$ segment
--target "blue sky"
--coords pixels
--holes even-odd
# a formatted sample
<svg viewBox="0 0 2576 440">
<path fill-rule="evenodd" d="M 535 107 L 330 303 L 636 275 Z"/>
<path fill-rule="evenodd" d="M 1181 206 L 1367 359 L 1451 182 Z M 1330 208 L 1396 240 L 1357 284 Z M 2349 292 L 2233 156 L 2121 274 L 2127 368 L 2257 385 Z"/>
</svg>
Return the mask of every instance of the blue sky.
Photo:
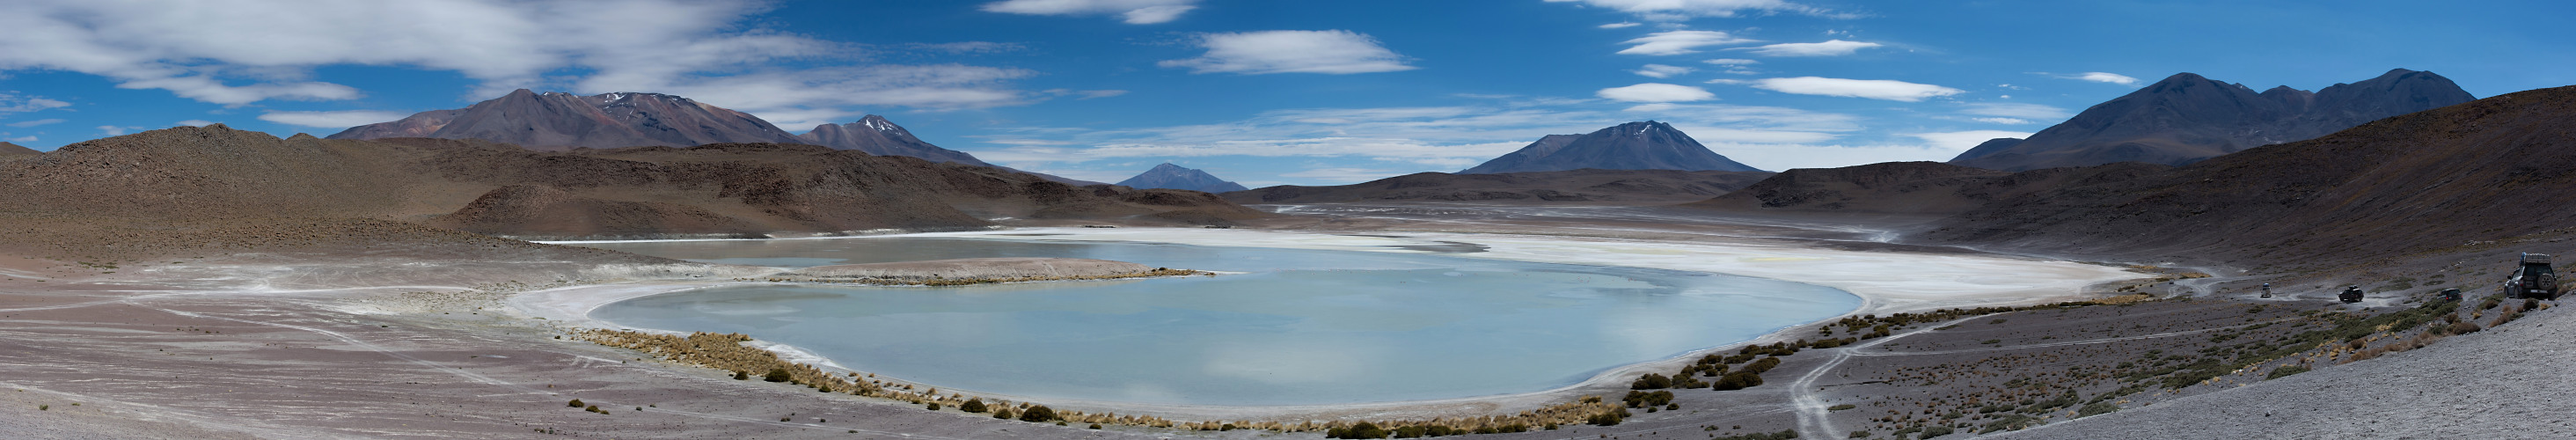
<svg viewBox="0 0 2576 440">
<path fill-rule="evenodd" d="M 1986 138 L 2032 133 L 2085 108 L 2180 71 L 2264 89 L 2276 85 L 2312 90 L 2404 68 L 2442 73 L 2479 97 L 2576 83 L 2576 52 L 2561 23 L 2576 7 L 2552 1 L 2399 2 L 2041 1 L 1881 2 L 1762 0 L 1484 0 L 1460 1 L 1048 0 L 763 2 L 741 1 L 340 1 L 139 2 L 27 0 L 0 5 L 0 128 L 0 139 L 43 150 L 115 134 L 210 122 L 279 134 L 326 134 L 419 111 L 461 107 L 518 88 L 581 93 L 660 92 L 753 113 L 795 132 L 881 113 L 934 143 L 1012 167 L 1113 182 L 1167 160 L 1250 185 L 1350 183 L 1406 173 L 1460 170 L 1549 134 L 1580 133 L 1634 120 L 1665 120 L 1730 158 L 1767 170 L 1948 158 Z"/>
</svg>

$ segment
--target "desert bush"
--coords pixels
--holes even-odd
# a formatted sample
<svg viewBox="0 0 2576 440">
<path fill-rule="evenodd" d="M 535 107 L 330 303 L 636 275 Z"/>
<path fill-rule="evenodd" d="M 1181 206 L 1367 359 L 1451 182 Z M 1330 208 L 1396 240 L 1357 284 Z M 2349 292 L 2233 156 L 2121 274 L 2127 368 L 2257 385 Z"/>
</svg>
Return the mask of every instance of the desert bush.
<svg viewBox="0 0 2576 440">
<path fill-rule="evenodd" d="M 971 413 L 982 413 L 988 410 L 987 405 L 978 398 L 974 398 L 960 405 L 960 410 Z"/>
<path fill-rule="evenodd" d="M 1350 426 L 1331 429 L 1327 431 L 1326 437 L 1340 439 L 1369 439 L 1388 438 L 1390 433 L 1375 424 L 1368 422 L 1361 422 Z"/>
<path fill-rule="evenodd" d="M 1856 408 L 1856 405 L 1850 404 L 1839 404 L 1826 408 L 1830 411 L 1837 411 L 1848 410 Z"/>
<path fill-rule="evenodd" d="M 1664 375 L 1652 373 L 1647 373 L 1632 383 L 1632 389 L 1636 390 L 1659 389 L 1667 388 L 1671 386 L 1671 380 Z"/>
<path fill-rule="evenodd" d="M 2474 333 L 2483 329 L 2477 323 L 2463 321 L 2461 322 L 2455 322 L 2446 329 L 2448 333 L 2456 335 Z"/>
<path fill-rule="evenodd" d="M 1920 434 L 1919 438 L 1928 439 L 1947 435 L 1956 432 L 1952 427 L 1941 425 L 1935 425 L 1924 429 Z"/>
<path fill-rule="evenodd" d="M 939 410 L 943 407 L 938 403 L 935 402 L 926 404 L 926 410 L 935 411 Z"/>
<path fill-rule="evenodd" d="M 1670 404 L 1675 396 L 1671 391 L 1664 391 L 1646 392 L 1640 391 L 1631 391 L 1622 399 L 1628 408 L 1633 408 L 1663 406 Z"/>
<path fill-rule="evenodd" d="M 2310 369 L 2303 366 L 2292 365 L 2280 367 L 2274 369 L 2266 375 L 2266 380 L 2275 379 L 2305 372 L 2310 371 Z"/>
<path fill-rule="evenodd" d="M 568 402 L 568 406 L 578 408 L 586 406 L 584 402 L 579 399 L 573 399 Z"/>
<path fill-rule="evenodd" d="M 1008 408 L 1003 408 L 993 412 L 993 417 L 997 419 L 1011 419 L 1015 418 L 1016 414 Z"/>
<path fill-rule="evenodd" d="M 2119 409 L 2116 405 L 2105 402 L 2099 402 L 2086 405 L 2079 410 L 2078 417 L 2086 417 L 2113 412 Z"/>
<path fill-rule="evenodd" d="M 1720 391 L 1735 390 L 1753 387 L 1762 384 L 1762 379 L 1758 374 L 1749 372 L 1737 372 L 1728 374 L 1722 377 L 1712 385 L 1712 389 Z"/>
<path fill-rule="evenodd" d="M 1732 436 L 1728 436 L 1718 437 L 1712 436 L 1711 440 L 1786 440 L 1798 438 L 1797 433 L 1793 430 L 1785 430 L 1780 432 L 1766 433 L 1755 433 Z M 1858 431 L 1864 436 L 1866 436 L 1866 431 Z"/>
<path fill-rule="evenodd" d="M 764 376 L 764 380 L 768 382 L 786 382 L 792 379 L 791 373 L 783 368 L 774 368 Z"/>
<path fill-rule="evenodd" d="M 1742 373 L 1759 374 L 1776 367 L 1781 362 L 1776 355 L 1771 357 L 1766 357 L 1748 364 L 1743 368 Z"/>
<path fill-rule="evenodd" d="M 747 380 L 748 378 L 747 373 L 740 371 L 735 371 L 732 377 L 735 380 Z"/>
<path fill-rule="evenodd" d="M 1046 422 L 1061 419 L 1052 409 L 1042 405 L 1030 407 L 1019 415 L 1018 419 L 1022 421 L 1033 422 Z"/>
</svg>

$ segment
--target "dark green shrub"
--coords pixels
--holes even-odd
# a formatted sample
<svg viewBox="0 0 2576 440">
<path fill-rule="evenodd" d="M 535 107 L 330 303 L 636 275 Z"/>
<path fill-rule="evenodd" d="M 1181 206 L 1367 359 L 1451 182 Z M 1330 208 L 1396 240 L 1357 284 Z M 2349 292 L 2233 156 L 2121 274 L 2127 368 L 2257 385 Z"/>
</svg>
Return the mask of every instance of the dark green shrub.
<svg viewBox="0 0 2576 440">
<path fill-rule="evenodd" d="M 1060 418 L 1057 414 L 1048 407 L 1040 405 L 1030 407 L 1017 418 L 1022 421 L 1033 422 L 1046 422 L 1056 420 Z"/>
<path fill-rule="evenodd" d="M 2448 333 L 2455 334 L 2466 334 L 2478 332 L 2483 329 L 2479 325 L 2471 322 L 2462 321 L 2453 324 L 2446 329 Z"/>
<path fill-rule="evenodd" d="M 997 419 L 1012 419 L 1016 416 L 1009 408 L 1003 408 L 993 412 L 993 417 Z"/>
<path fill-rule="evenodd" d="M 579 399 L 573 399 L 568 402 L 568 406 L 578 408 L 586 406 L 584 402 Z"/>
<path fill-rule="evenodd" d="M 1941 426 L 1938 425 L 1925 428 L 1921 433 L 1919 438 L 1926 439 L 1938 437 L 1953 433 L 1954 429 L 1948 426 Z"/>
<path fill-rule="evenodd" d="M 1743 389 L 1761 385 L 1764 381 L 1758 374 L 1750 372 L 1737 372 L 1727 374 L 1714 383 L 1711 389 L 1722 391 Z"/>
<path fill-rule="evenodd" d="M 1649 373 L 1641 377 L 1632 383 L 1632 389 L 1638 390 L 1657 389 L 1667 388 L 1671 386 L 1671 380 L 1667 377 L 1661 374 Z"/>
<path fill-rule="evenodd" d="M 2078 415 L 2079 418 L 2109 413 L 2119 410 L 2117 406 L 2106 402 L 2088 404 L 2081 408 Z"/>
<path fill-rule="evenodd" d="M 1362 422 L 1348 427 L 1328 429 L 1327 438 L 1346 439 L 1369 439 L 1388 438 L 1390 433 L 1374 424 L 1369 422 Z"/>
<path fill-rule="evenodd" d="M 963 411 L 971 413 L 982 413 L 988 410 L 987 405 L 978 398 L 973 398 L 958 407 Z"/>
<path fill-rule="evenodd" d="M 782 368 L 778 368 L 770 371 L 764 376 L 764 380 L 768 382 L 786 382 L 792 379 L 791 373 Z"/>
<path fill-rule="evenodd" d="M 936 411 L 941 409 L 942 407 L 939 403 L 933 402 L 926 405 L 926 410 Z"/>
<path fill-rule="evenodd" d="M 747 373 L 739 371 L 735 371 L 732 378 L 735 380 L 747 380 L 748 378 Z"/>
<path fill-rule="evenodd" d="M 1089 424 L 1087 428 L 1097 430 L 1103 428 L 1101 424 L 1093 423 Z"/>
<path fill-rule="evenodd" d="M 1829 411 L 1839 411 L 1852 409 L 1856 408 L 1856 405 L 1850 404 L 1838 404 L 1840 405 L 1835 405 L 1828 408 Z"/>
</svg>

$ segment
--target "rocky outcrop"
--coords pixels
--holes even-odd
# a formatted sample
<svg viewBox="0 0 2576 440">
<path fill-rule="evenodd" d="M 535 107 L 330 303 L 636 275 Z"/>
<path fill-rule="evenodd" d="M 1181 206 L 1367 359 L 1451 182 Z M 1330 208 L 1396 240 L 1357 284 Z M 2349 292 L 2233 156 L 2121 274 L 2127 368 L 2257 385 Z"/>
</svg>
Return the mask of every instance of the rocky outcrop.
<svg viewBox="0 0 2576 440">
<path fill-rule="evenodd" d="M 1549 135 L 1521 149 L 1460 172 L 1458 174 L 1488 174 L 1586 169 L 1625 170 L 1651 169 L 1697 171 L 1760 171 L 1715 153 L 1670 125 L 1654 121 L 1643 121 L 1618 125 L 1582 135 Z"/>
<path fill-rule="evenodd" d="M 42 152 L 7 142 L 0 142 L 0 158 L 19 156 L 25 156 L 42 154 Z"/>
<path fill-rule="evenodd" d="M 2257 93 L 2244 85 L 2219 82 L 2190 73 L 2180 73 L 2113 100 L 2092 107 L 2065 121 L 2017 142 L 1998 138 L 1951 159 L 1950 164 L 2009 171 L 2133 161 L 2177 166 L 2264 145 L 2311 139 L 2375 120 L 2467 102 L 2474 98 L 2451 81 L 2434 73 L 2396 69 L 2375 78 L 2351 84 L 2337 84 L 2312 93 L 2283 86 Z"/>
</svg>

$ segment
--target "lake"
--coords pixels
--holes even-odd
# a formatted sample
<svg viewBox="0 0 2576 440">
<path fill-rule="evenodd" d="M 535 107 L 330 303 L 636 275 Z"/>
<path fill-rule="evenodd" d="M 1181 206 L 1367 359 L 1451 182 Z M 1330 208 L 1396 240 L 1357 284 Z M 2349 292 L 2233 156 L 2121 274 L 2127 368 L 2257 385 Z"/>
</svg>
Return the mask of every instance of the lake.
<svg viewBox="0 0 2576 440">
<path fill-rule="evenodd" d="M 586 246 L 696 261 L 786 267 L 984 257 L 1067 257 L 1126 261 L 1161 267 L 1240 272 L 1223 276 L 935 287 L 764 285 L 705 289 L 626 300 L 597 308 L 591 317 L 635 328 L 736 333 L 805 349 L 849 368 L 942 388 L 1040 398 L 1197 405 L 1300 405 L 1429 400 L 1534 392 L 1576 384 L 1608 369 L 1748 340 L 1790 326 L 1827 319 L 1858 308 L 1859 298 L 1836 289 L 1767 279 L 1668 270 L 1503 261 L 1439 254 L 1200 246 L 1147 243 L 1049 242 L 1026 240 L 880 237 L 836 239 L 579 243 Z"/>
</svg>

